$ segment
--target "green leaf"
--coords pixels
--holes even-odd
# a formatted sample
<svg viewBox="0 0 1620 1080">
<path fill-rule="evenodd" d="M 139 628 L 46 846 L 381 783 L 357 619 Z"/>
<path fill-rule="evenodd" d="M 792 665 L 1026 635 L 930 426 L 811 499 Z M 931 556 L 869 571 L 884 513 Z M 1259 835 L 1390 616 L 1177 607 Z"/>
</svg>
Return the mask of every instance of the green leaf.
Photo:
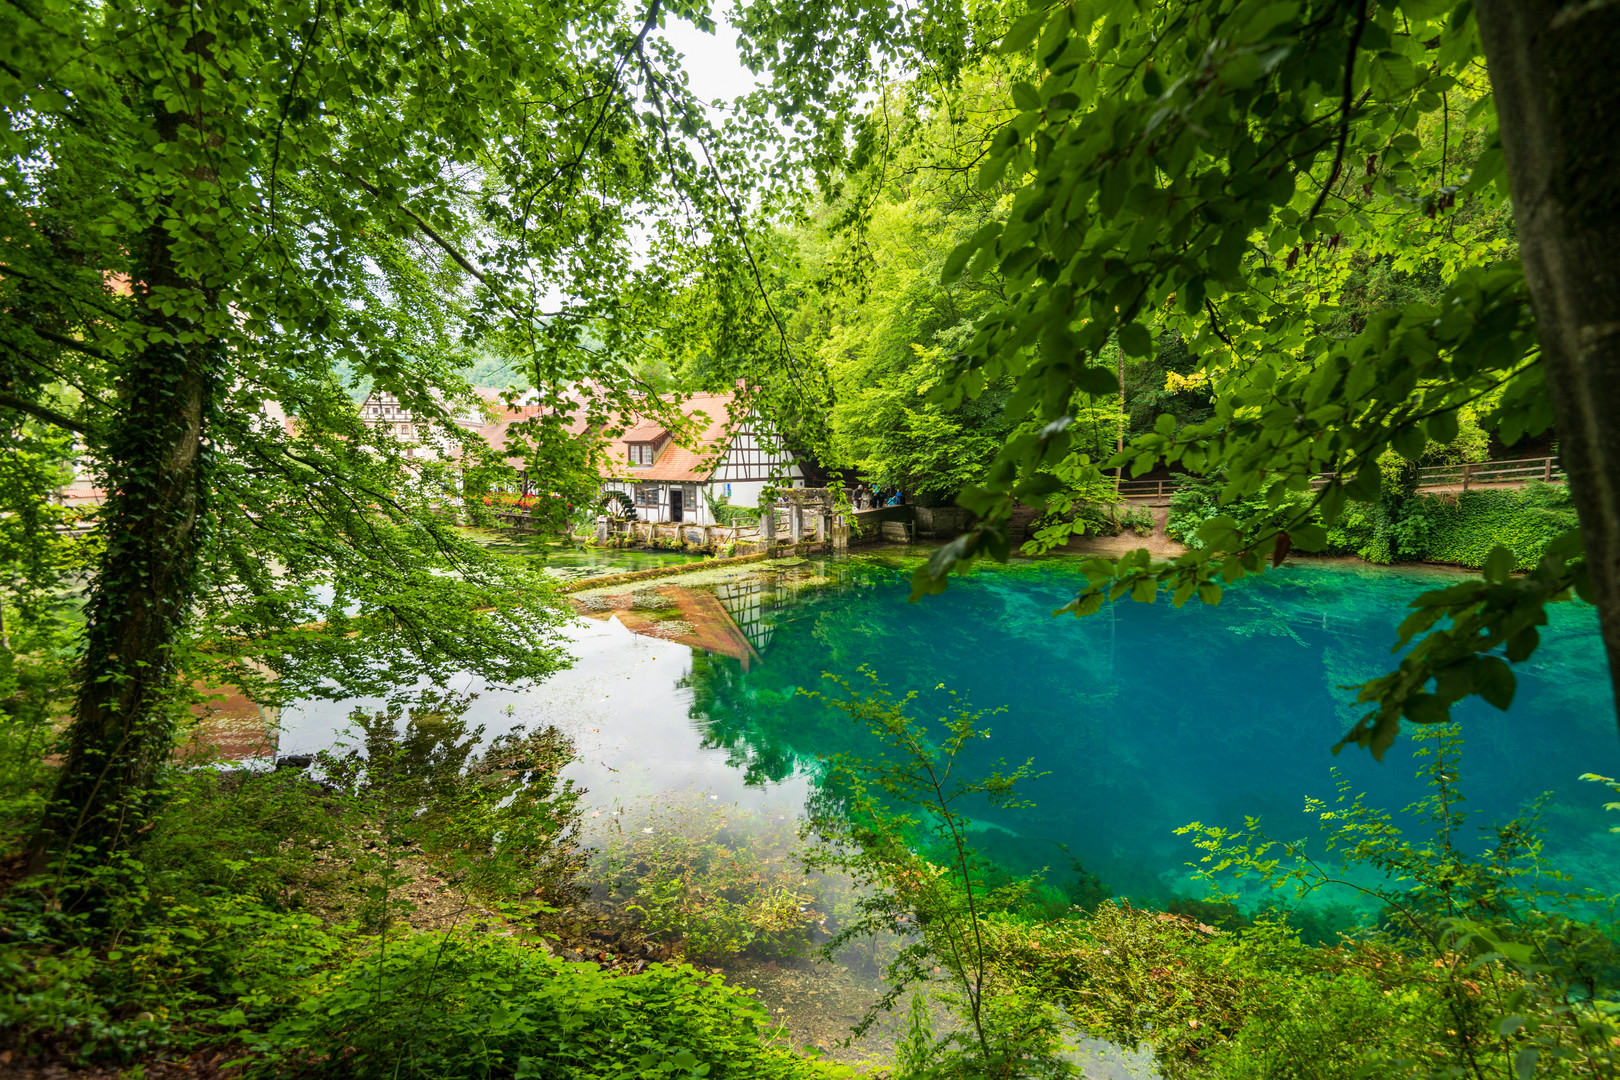
<svg viewBox="0 0 1620 1080">
<path fill-rule="evenodd" d="M 1437 724 L 1449 722 L 1450 717 L 1449 705 L 1440 697 L 1427 693 L 1416 693 L 1407 698 L 1402 707 L 1402 714 L 1411 721 L 1422 724 Z"/>
<path fill-rule="evenodd" d="M 1319 551 L 1326 547 L 1328 542 L 1328 537 L 1326 529 L 1316 523 L 1308 523 L 1292 529 L 1290 533 L 1294 547 L 1304 551 L 1311 552 Z"/>
<path fill-rule="evenodd" d="M 1354 476 L 1345 485 L 1346 491 L 1351 497 L 1363 502 L 1371 502 L 1377 499 L 1381 489 L 1382 475 L 1376 459 L 1368 459 L 1363 462 Z"/>
<path fill-rule="evenodd" d="M 1473 675 L 1474 690 L 1490 704 L 1505 712 L 1512 703 L 1516 689 L 1516 677 L 1507 663 L 1498 657 L 1488 656 L 1478 658 Z"/>
<path fill-rule="evenodd" d="M 967 240 L 955 248 L 947 258 L 942 269 L 940 278 L 942 284 L 953 284 L 961 274 L 969 260 L 978 250 L 991 241 L 999 234 L 1002 225 L 998 222 L 990 222 L 979 229 Z"/>
<path fill-rule="evenodd" d="M 1114 396 L 1118 394 L 1118 373 L 1110 368 L 1098 365 L 1088 365 L 1080 369 L 1076 374 L 1075 379 L 1079 389 L 1094 397 Z"/>
<path fill-rule="evenodd" d="M 1490 551 L 1484 561 L 1483 576 L 1487 581 L 1498 584 L 1509 581 L 1517 561 L 1512 551 L 1501 545 L 1496 545 Z"/>
<path fill-rule="evenodd" d="M 1029 12 L 1016 20 L 997 48 L 1000 53 L 1006 55 L 1022 50 L 1034 41 L 1046 23 L 1049 13 L 1043 9 Z"/>
<path fill-rule="evenodd" d="M 1507 658 L 1514 663 L 1522 662 L 1530 657 L 1535 651 L 1539 645 L 1539 632 L 1535 626 L 1529 626 L 1512 635 L 1507 641 L 1505 651 Z"/>
<path fill-rule="evenodd" d="M 1242 536 L 1237 522 L 1229 516 L 1220 515 L 1206 521 L 1198 527 L 1196 534 L 1203 543 L 1210 548 L 1219 551 L 1234 551 L 1242 545 Z"/>
<path fill-rule="evenodd" d="M 1194 277 L 1182 284 L 1180 297 L 1182 309 L 1189 314 L 1202 314 L 1204 310 L 1204 302 L 1206 294 L 1205 283 L 1202 277 Z"/>
<path fill-rule="evenodd" d="M 1421 459 L 1427 446 L 1427 439 L 1422 430 L 1414 426 L 1403 426 L 1395 432 L 1392 439 L 1393 446 L 1397 453 L 1407 460 L 1415 462 Z"/>
<path fill-rule="evenodd" d="M 1026 111 L 1035 111 L 1042 108 L 1042 102 L 1035 88 L 1024 82 L 1016 82 L 1011 85 L 1010 91 L 1014 104 L 1020 109 Z"/>
<path fill-rule="evenodd" d="M 1118 333 L 1119 346 L 1126 355 L 1135 358 L 1145 358 L 1152 355 L 1152 340 L 1148 330 L 1139 323 L 1133 322 L 1121 327 Z"/>
<path fill-rule="evenodd" d="M 1459 433 L 1459 423 L 1456 409 L 1448 409 L 1431 416 L 1426 423 L 1426 427 L 1429 437 L 1439 444 L 1447 445 L 1455 441 Z"/>
<path fill-rule="evenodd" d="M 1000 182 L 1007 169 L 1011 159 L 1010 154 L 1000 153 L 992 153 L 984 162 L 980 168 L 977 178 L 977 184 L 981 190 L 987 191 Z"/>
<path fill-rule="evenodd" d="M 1217 77 L 1231 89 L 1243 89 L 1251 86 L 1261 78 L 1263 70 L 1259 55 L 1251 50 L 1246 49 L 1233 56 L 1220 66 Z"/>
</svg>

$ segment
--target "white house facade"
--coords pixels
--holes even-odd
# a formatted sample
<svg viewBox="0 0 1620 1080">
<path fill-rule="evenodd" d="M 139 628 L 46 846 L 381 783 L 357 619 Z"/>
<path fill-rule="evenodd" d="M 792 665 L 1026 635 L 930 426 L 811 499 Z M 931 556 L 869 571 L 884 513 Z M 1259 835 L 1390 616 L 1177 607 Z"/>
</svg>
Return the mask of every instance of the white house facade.
<svg viewBox="0 0 1620 1080">
<path fill-rule="evenodd" d="M 657 421 L 642 421 L 608 444 L 610 463 L 603 476 L 603 492 L 621 491 L 633 506 L 640 521 L 720 525 L 709 506 L 710 500 L 738 507 L 756 507 L 765 488 L 804 486 L 803 471 L 797 459 L 787 450 L 775 446 L 769 431 L 753 411 L 734 420 L 730 413 L 736 399 L 730 394 L 698 394 L 682 403 L 681 410 L 701 427 L 694 446 L 678 444 L 669 430 Z"/>
</svg>

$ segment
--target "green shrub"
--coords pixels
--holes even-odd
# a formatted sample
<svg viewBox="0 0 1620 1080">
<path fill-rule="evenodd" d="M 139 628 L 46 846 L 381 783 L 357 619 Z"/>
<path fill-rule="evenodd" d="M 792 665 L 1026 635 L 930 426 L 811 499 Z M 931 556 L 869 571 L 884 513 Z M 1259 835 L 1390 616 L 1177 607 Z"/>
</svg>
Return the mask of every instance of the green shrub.
<svg viewBox="0 0 1620 1080">
<path fill-rule="evenodd" d="M 412 714 L 402 733 L 397 711 L 360 718 L 367 752 L 322 754 L 320 784 L 295 769 L 223 772 L 207 767 L 175 770 L 139 851 L 14 885 L 0 899 L 0 1040 L 24 1053 L 46 1050 L 68 1058 L 126 1060 L 162 1048 L 190 1049 L 264 1030 L 321 985 L 323 974 L 388 940 L 363 931 L 386 930 L 410 907 L 397 861 L 408 848 L 457 886 L 490 902 L 549 899 L 562 893 L 578 862 L 571 846 L 575 793 L 557 774 L 571 758 L 571 746 L 552 730 L 526 736 L 520 729 L 481 748 L 449 697 Z"/>
<path fill-rule="evenodd" d="M 1118 536 L 1127 530 L 1139 536 L 1150 536 L 1154 528 L 1154 518 L 1151 509 L 1134 503 L 1099 500 L 1078 500 L 1067 512 L 1049 511 L 1031 523 L 1029 530 L 1036 543 L 1026 550 L 1043 550 L 1066 543 L 1070 536 Z"/>
<path fill-rule="evenodd" d="M 1119 519 L 1119 523 L 1122 529 L 1127 529 L 1140 536 L 1148 536 L 1152 534 L 1154 527 L 1154 519 L 1152 511 L 1148 507 L 1137 504 L 1124 504 Z"/>
<path fill-rule="evenodd" d="M 1567 486 L 1533 482 L 1522 490 L 1489 489 L 1471 491 L 1454 496 L 1444 495 L 1420 497 L 1424 515 L 1431 521 L 1425 555 L 1429 560 L 1480 568 L 1493 546 L 1503 545 L 1514 553 L 1519 570 L 1535 566 L 1548 542 L 1576 526 L 1576 515 Z"/>
<path fill-rule="evenodd" d="M 1514 552 L 1519 570 L 1534 567 L 1549 542 L 1577 525 L 1573 504 L 1566 487 L 1533 481 L 1522 490 L 1486 489 L 1459 494 L 1424 495 L 1417 493 L 1411 467 L 1395 460 L 1384 467 L 1384 484 L 1377 503 L 1348 502 L 1339 518 L 1326 529 L 1328 542 L 1320 554 L 1351 555 L 1379 564 L 1420 559 L 1480 568 L 1492 548 L 1500 543 Z M 1216 515 L 1228 515 L 1240 524 L 1269 511 L 1263 499 L 1249 498 L 1220 506 L 1217 497 L 1222 485 L 1218 478 L 1185 479 L 1171 498 L 1167 534 L 1188 547 L 1199 548 L 1198 528 Z M 1292 493 L 1284 505 L 1304 507 L 1313 493 Z"/>
<path fill-rule="evenodd" d="M 938 1078 L 1072 1076 L 1076 1070 L 1057 1053 L 1060 1031 L 1153 1049 L 1156 1073 L 1170 1080 L 1364 1080 L 1371 1077 L 1496 1080 L 1566 1077 L 1611 1080 L 1620 1072 L 1620 945 L 1613 900 L 1584 890 L 1543 863 L 1537 801 L 1513 820 L 1492 825 L 1478 844 L 1458 785 L 1461 738 L 1453 727 L 1420 729 L 1414 754 L 1429 793 L 1406 810 L 1423 834 L 1410 840 L 1394 814 L 1369 804 L 1341 777 L 1336 801 L 1306 800 L 1323 836 L 1312 844 L 1269 837 L 1253 816 L 1238 830 L 1193 823 L 1179 830 L 1200 849 L 1199 877 L 1217 887 L 1210 897 L 1157 912 L 1099 898 L 1094 909 L 1041 918 L 1058 904 L 1040 886 L 1004 889 L 999 903 L 985 862 L 968 845 L 950 803 L 962 794 L 1012 801 L 1026 768 L 972 780 L 947 767 L 963 744 L 984 735 L 967 711 L 924 732 L 904 711 L 912 698 L 895 701 L 881 689 L 836 705 L 888 734 L 898 761 L 839 759 L 848 813 L 812 822 L 826 845 L 812 861 L 847 869 L 871 886 L 857 920 L 837 938 L 901 929 L 908 939 L 888 971 L 890 1003 L 917 978 L 958 991 L 934 995 L 954 1011 L 955 1029 L 935 1037 L 918 1004 L 899 1051 L 906 1075 Z M 1245 879 L 1250 902 L 1244 911 L 1230 883 Z M 1323 906 L 1329 894 L 1354 902 Z"/>
<path fill-rule="evenodd" d="M 707 1077 L 713 1080 L 769 1080 L 832 1075 L 830 1071 L 783 1048 L 765 1045 L 766 1015 L 744 992 L 719 985 L 690 966 L 656 965 L 637 975 L 611 976 L 590 965 L 566 964 L 512 938 L 467 939 L 429 933 L 393 942 L 332 972 L 325 985 L 254 1042 L 264 1055 L 251 1066 L 249 1076 L 409 1080 L 413 1078 L 480 1077 L 522 1080 L 584 1080 L 639 1077 Z"/>
</svg>

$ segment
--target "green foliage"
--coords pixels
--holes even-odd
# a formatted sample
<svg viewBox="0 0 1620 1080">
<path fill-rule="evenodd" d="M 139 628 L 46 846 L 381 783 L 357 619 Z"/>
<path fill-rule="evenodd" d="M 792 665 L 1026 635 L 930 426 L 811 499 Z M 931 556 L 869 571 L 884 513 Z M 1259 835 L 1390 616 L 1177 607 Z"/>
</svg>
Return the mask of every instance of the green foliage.
<svg viewBox="0 0 1620 1080">
<path fill-rule="evenodd" d="M 1138 536 L 1151 536 L 1155 526 L 1153 512 L 1148 507 L 1129 502 L 1118 502 L 1105 498 L 1096 500 L 1077 496 L 1062 503 L 1064 509 L 1058 510 L 1055 505 L 1031 525 L 1034 541 L 1026 544 L 1026 552 L 1035 553 L 1065 544 L 1071 536 L 1116 536 L 1128 531 Z"/>
<path fill-rule="evenodd" d="M 332 753 L 320 755 L 321 784 L 293 768 L 261 773 L 193 766 L 169 777 L 168 798 L 155 813 L 138 857 L 127 852 L 67 876 L 28 879 L 5 895 L 0 943 L 0 1022 L 22 1052 L 50 1047 L 74 1057 L 124 1059 L 164 1047 L 191 1048 L 263 1030 L 319 985 L 323 971 L 387 947 L 399 919 L 411 911 L 401 859 L 431 860 L 437 874 L 484 903 L 542 904 L 566 898 L 577 860 L 570 843 L 577 794 L 557 776 L 572 750 L 553 730 L 526 738 L 520 729 L 476 752 L 479 731 L 468 731 L 455 715 L 458 702 L 444 701 L 436 712 L 416 712 L 401 733 L 390 716 L 365 718 L 366 755 Z"/>
<path fill-rule="evenodd" d="M 1542 862 L 1537 802 L 1518 818 L 1483 829 L 1475 842 L 1458 781 L 1460 738 L 1453 727 L 1421 731 L 1416 755 L 1429 790 L 1407 813 L 1419 829 L 1416 838 L 1390 812 L 1371 807 L 1341 778 L 1336 801 L 1307 803 L 1321 830 L 1317 841 L 1283 841 L 1267 835 L 1255 818 L 1235 831 L 1194 823 L 1182 829 L 1201 851 L 1197 874 L 1216 889 L 1208 902 L 1183 902 L 1162 913 L 1111 901 L 1049 915 L 985 908 L 973 919 L 979 1016 L 992 1047 L 1069 1030 L 1154 1050 L 1157 1071 L 1172 1080 L 1258 1080 L 1282 1076 L 1342 1080 L 1372 1076 L 1521 1080 L 1528 1076 L 1602 1078 L 1620 1069 L 1620 938 L 1612 899 L 1583 892 Z M 950 971 L 959 946 L 933 926 L 942 896 L 956 892 L 955 913 L 976 875 L 972 865 L 921 861 L 905 839 L 919 822 L 902 817 L 860 817 L 837 834 L 838 860 L 880 886 L 868 906 L 872 927 L 908 926 L 908 950 Z M 951 1050 L 971 1036 L 933 1037 L 914 998 L 909 1033 L 901 1040 L 906 1076 L 1004 1075 L 996 1066 Z M 919 794 L 904 765 L 845 763 L 871 780 L 871 789 L 845 776 L 853 808 L 868 809 L 885 797 L 913 806 Z M 841 706 L 916 738 L 915 724 L 898 720 L 898 704 L 881 696 Z M 1313 909 L 1348 894 L 1361 913 L 1326 933 Z M 1019 1076 L 1039 1074 L 1038 1038 L 1031 1042 Z M 971 1015 L 960 998 L 954 1004 L 965 1028 Z M 975 783 L 953 775 L 944 791 Z M 949 821 L 936 831 L 950 841 Z"/>
<path fill-rule="evenodd" d="M 985 934 L 985 920 L 994 912 L 1015 907 L 1029 891 L 1028 882 L 995 879 L 994 868 L 971 843 L 970 805 L 1024 806 L 1014 787 L 1034 775 L 1030 763 L 980 778 L 965 777 L 955 768 L 964 749 L 990 733 L 979 725 L 986 714 L 954 700 L 935 724 L 926 726 L 908 714 L 918 692 L 894 699 L 869 669 L 861 669 L 872 685 L 859 691 L 839 681 L 845 697 L 828 703 L 877 737 L 884 751 L 881 757 L 863 762 L 845 755 L 829 761 L 829 787 L 839 793 L 838 805 L 815 807 L 806 828 L 819 842 L 805 860 L 813 869 L 838 869 L 852 876 L 858 887 L 854 916 L 821 950 L 829 958 L 847 942 L 884 933 L 902 933 L 906 939 L 885 971 L 885 992 L 854 1031 L 859 1035 L 870 1027 L 879 1009 L 891 1009 L 910 987 L 929 980 L 931 968 L 943 968 L 953 991 L 939 997 L 951 1006 L 962 1025 L 923 1048 L 914 1032 L 908 1054 L 931 1062 L 924 1076 L 1068 1076 L 1074 1072 L 1060 1057 L 1054 1011 L 1034 988 L 993 981 L 994 951 Z"/>
<path fill-rule="evenodd" d="M 1133 435 L 1152 430 L 1159 415 L 1169 413 L 1179 425 L 1209 421 L 1214 411 L 1208 385 L 1194 377 L 1199 362 L 1178 334 L 1170 333 L 1160 337 L 1151 356 L 1127 360 L 1124 371 L 1124 399 L 1128 417 L 1127 434 Z"/>
<path fill-rule="evenodd" d="M 125 864 L 118 873 L 118 889 L 109 888 L 113 932 L 103 940 L 88 939 L 70 922 L 28 910 L 14 897 L 6 914 L 16 937 L 0 946 L 0 1017 L 15 1052 L 24 1054 L 50 1047 L 70 1058 L 124 1060 L 166 1048 L 190 1049 L 271 1022 L 301 996 L 313 974 L 349 952 L 353 938 L 324 924 L 316 915 L 264 906 L 246 897 L 215 898 L 198 905 L 172 899 L 135 864 Z M 161 919 L 139 908 L 163 907 Z"/>
<path fill-rule="evenodd" d="M 324 750 L 316 759 L 326 783 L 368 819 L 367 828 L 395 846 L 419 847 L 453 883 L 489 901 L 561 900 L 573 895 L 572 879 L 583 861 L 574 844 L 580 791 L 559 775 L 573 757 L 572 743 L 553 727 L 530 734 L 520 725 L 482 745 L 483 728 L 468 729 L 462 715 L 471 698 L 446 693 L 413 709 L 402 731 L 398 706 L 378 715 L 358 712 L 351 718 L 364 739 L 362 748 Z"/>
<path fill-rule="evenodd" d="M 610 976 L 589 965 L 566 965 L 512 938 L 462 938 L 433 934 L 405 938 L 333 970 L 277 1024 L 251 1042 L 263 1053 L 250 1067 L 249 1075 L 366 1078 L 474 1076 L 523 1080 L 573 1080 L 577 1078 L 696 1077 L 779 1080 L 832 1074 L 784 1048 L 765 1045 L 765 1012 L 740 991 L 717 985 L 691 967 L 657 965 L 638 975 Z"/>
<path fill-rule="evenodd" d="M 727 526 L 757 524 L 761 511 L 756 507 L 732 506 L 728 496 L 713 496 L 707 487 L 702 490 L 710 513 L 715 522 Z"/>
<path fill-rule="evenodd" d="M 733 155 L 705 151 L 718 137 L 657 28 L 664 12 L 467 0 L 445 5 L 214 2 L 176 19 L 166 2 L 123 0 L 93 7 L 49 0 L 0 12 L 0 36 L 20 50 L 0 76 L 0 432 L 60 463 L 73 436 L 106 496 L 104 553 L 87 568 L 80 692 L 61 785 L 39 837 L 42 849 L 121 846 L 139 833 L 191 682 L 234 685 L 272 706 L 314 692 L 383 696 L 469 670 L 496 682 L 542 677 L 565 662 L 554 630 L 564 614 L 543 575 L 461 541 L 448 522 L 457 500 L 516 481 L 515 458 L 541 497 L 531 516 L 553 530 L 597 496 L 596 443 L 577 436 L 674 409 L 646 391 L 670 358 L 726 340 L 729 361 L 756 357 L 749 302 L 760 290 L 739 205 L 750 202 L 751 172 Z M 536 389 L 497 450 L 464 422 L 485 412 L 466 377 L 493 377 L 495 356 Z M 359 385 L 393 394 L 414 418 L 408 434 L 360 420 L 349 391 Z M 0 521 L 39 526 L 50 514 L 45 483 L 19 503 L 3 477 Z M 733 303 L 730 320 L 687 319 L 675 290 L 700 287 Z M 533 287 L 541 277 L 567 301 L 542 310 Z"/>
<path fill-rule="evenodd" d="M 1333 888 L 1358 890 L 1382 909 L 1378 929 L 1364 929 L 1329 949 L 1304 948 L 1281 922 L 1215 945 L 1219 963 L 1265 991 L 1247 994 L 1246 1015 L 1216 1031 L 1218 1045 L 1170 1026 L 1172 1051 L 1160 1042 L 1160 1054 L 1184 1074 L 1242 1077 L 1266 1075 L 1255 1063 L 1285 1061 L 1320 1075 L 1610 1076 L 1618 1066 L 1614 1019 L 1620 984 L 1620 949 L 1609 899 L 1583 893 L 1541 864 L 1537 803 L 1518 819 L 1487 828 L 1479 854 L 1465 847 L 1467 817 L 1458 788 L 1459 737 L 1454 729 L 1432 729 L 1417 752 L 1429 792 L 1411 808 L 1429 835 L 1408 840 L 1389 813 L 1368 807 L 1342 778 L 1336 803 L 1308 803 L 1323 832 L 1320 848 L 1270 838 L 1253 819 L 1238 833 L 1194 824 L 1185 828 L 1204 852 L 1199 871 L 1212 882 L 1248 878 L 1268 888 L 1293 891 L 1296 900 Z M 1379 1030 L 1378 1040 L 1356 1040 L 1357 1030 Z"/>
<path fill-rule="evenodd" d="M 556 776 L 572 753 L 555 732 L 509 734 L 484 747 L 459 718 L 459 699 L 444 698 L 435 707 L 358 717 L 365 749 L 320 755 L 320 784 L 293 768 L 264 773 L 194 769 L 177 775 L 138 860 L 127 853 L 96 870 L 96 884 L 27 882 L 9 891 L 0 922 L 0 1026 L 11 1054 L 48 1050 L 71 1059 L 134 1061 L 154 1052 L 221 1048 L 240 1059 L 246 1076 L 444 1077 L 730 1077 L 772 1080 L 837 1074 L 769 1042 L 762 1008 L 689 967 L 658 965 L 625 977 L 550 959 L 541 943 L 510 931 L 567 894 L 577 864 L 571 842 L 577 794 Z M 411 909 L 400 859 L 426 859 L 449 883 L 507 911 L 501 931 L 410 933 L 396 921 Z"/>
<path fill-rule="evenodd" d="M 1329 526 L 1316 514 L 1310 520 L 1325 530 L 1320 553 L 1353 555 L 1374 563 L 1421 560 L 1482 568 L 1493 548 L 1500 545 L 1513 553 L 1515 569 L 1530 570 L 1557 539 L 1577 527 L 1573 503 L 1566 486 L 1531 482 L 1524 490 L 1478 489 L 1461 493 L 1419 494 L 1410 478 L 1410 465 L 1397 459 L 1381 462 L 1383 477 L 1379 501 L 1370 505 L 1353 503 Z M 1249 499 L 1220 503 L 1221 481 L 1190 478 L 1179 485 L 1171 500 L 1168 535 L 1196 549 L 1206 546 L 1198 531 L 1210 520 L 1226 515 L 1241 525 L 1270 511 L 1262 500 Z M 1306 494 L 1292 495 L 1287 504 L 1309 509 Z"/>
<path fill-rule="evenodd" d="M 937 173 L 984 224 L 948 230 L 961 240 L 939 267 L 944 294 L 977 289 L 994 300 L 931 383 L 930 402 L 947 412 L 995 394 L 1016 427 L 978 484 L 959 496 L 979 522 L 915 572 L 912 600 L 936 593 L 974 558 L 1011 555 L 1006 525 L 1015 504 L 1043 503 L 1119 467 L 1138 475 L 1163 464 L 1221 478 L 1222 511 L 1204 523 L 1200 549 L 1157 563 L 1143 549 L 1104 567 L 1065 610 L 1084 616 L 1123 596 L 1217 602 L 1224 584 L 1263 570 L 1278 550 L 1323 550 L 1351 503 L 1374 506 L 1341 539 L 1381 561 L 1410 557 L 1430 524 L 1383 497 L 1386 461 L 1424 459 L 1432 442 L 1472 457 L 1488 430 L 1508 446 L 1552 421 L 1525 280 L 1515 261 L 1492 92 L 1485 81 L 1473 5 L 1465 0 L 1409 9 L 1318 0 L 1292 6 L 1240 0 L 1202 7 L 1040 4 L 1026 11 L 948 4 L 922 22 L 898 13 L 879 28 L 840 8 L 814 10 L 841 31 L 809 51 L 776 0 L 752 0 L 743 22 L 763 39 L 750 45 L 801 102 L 844 80 L 817 108 L 818 176 L 830 201 L 849 199 L 847 275 L 863 274 L 866 230 L 882 228 L 892 176 Z M 1136 363 L 1153 357 L 1157 344 L 1197 358 L 1185 375 L 1163 363 L 1166 389 L 1208 392 L 1213 415 L 1200 421 L 1166 410 L 1114 457 L 1098 460 L 1081 443 L 1078 405 L 1106 400 L 1118 391 L 1121 355 Z M 1585 563 L 1571 547 L 1551 574 L 1587 594 Z M 879 91 L 877 71 L 911 76 Z M 959 29 L 946 45 L 932 19 Z M 895 67 L 869 61 L 875 48 Z M 877 99 L 857 106 L 862 86 Z"/>
<path fill-rule="evenodd" d="M 1472 567 L 1483 567 L 1493 548 L 1499 545 L 1511 551 L 1516 569 L 1527 570 L 1533 568 L 1549 544 L 1578 526 L 1572 499 L 1566 486 L 1532 482 L 1523 490 L 1472 490 L 1455 495 L 1428 496 L 1421 500 L 1424 514 L 1431 522 L 1424 553 L 1427 559 Z"/>
</svg>

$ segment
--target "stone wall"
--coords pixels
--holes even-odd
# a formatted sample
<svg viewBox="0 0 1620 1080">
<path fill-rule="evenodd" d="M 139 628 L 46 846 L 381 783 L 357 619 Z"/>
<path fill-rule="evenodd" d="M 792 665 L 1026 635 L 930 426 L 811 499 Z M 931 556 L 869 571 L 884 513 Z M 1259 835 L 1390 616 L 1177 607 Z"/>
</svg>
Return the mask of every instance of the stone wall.
<svg viewBox="0 0 1620 1080">
<path fill-rule="evenodd" d="M 910 523 L 915 521 L 915 507 L 908 505 L 901 505 L 854 512 L 848 516 L 851 523 L 850 544 L 855 545 L 883 542 L 881 527 L 884 522 L 895 522 Z"/>
<path fill-rule="evenodd" d="M 961 507 L 954 506 L 938 507 L 920 507 L 915 507 L 915 533 L 919 538 L 948 539 L 956 537 L 967 529 L 969 521 L 968 511 Z"/>
</svg>

